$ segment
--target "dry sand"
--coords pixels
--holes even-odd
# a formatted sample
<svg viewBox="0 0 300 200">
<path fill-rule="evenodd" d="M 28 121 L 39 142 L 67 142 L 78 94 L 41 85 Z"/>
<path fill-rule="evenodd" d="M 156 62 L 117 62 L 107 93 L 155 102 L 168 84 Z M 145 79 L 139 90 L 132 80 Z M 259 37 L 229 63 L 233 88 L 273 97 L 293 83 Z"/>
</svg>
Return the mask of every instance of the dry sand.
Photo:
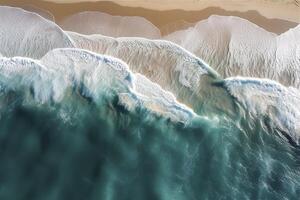
<svg viewBox="0 0 300 200">
<path fill-rule="evenodd" d="M 298 25 L 300 17 L 300 8 L 294 3 L 271 4 L 269 1 L 258 4 L 256 0 L 251 6 L 246 3 L 247 1 L 233 1 L 233 0 L 220 3 L 220 1 L 206 1 L 184 0 L 168 0 L 163 3 L 157 0 L 151 1 L 142 0 L 138 1 L 132 1 L 128 0 L 124 1 L 118 1 L 119 4 L 105 1 L 72 3 L 57 3 L 33 0 L 0 0 L 0 5 L 6 5 L 22 7 L 26 9 L 29 6 L 37 7 L 43 10 L 47 10 L 52 13 L 55 19 L 58 24 L 66 17 L 79 12 L 86 11 L 98 11 L 105 12 L 112 15 L 131 16 L 139 16 L 144 17 L 160 29 L 163 34 L 166 34 L 178 29 L 185 28 L 192 25 L 196 22 L 208 18 L 211 14 L 230 16 L 238 16 L 248 20 L 269 31 L 279 34 L 284 32 Z M 281 18 L 268 18 L 260 14 L 263 7 L 265 11 L 265 15 L 273 15 Z M 275 6 L 281 5 L 280 9 Z M 212 6 L 219 6 L 217 7 L 210 7 Z M 268 13 L 271 9 L 272 12 Z"/>
</svg>

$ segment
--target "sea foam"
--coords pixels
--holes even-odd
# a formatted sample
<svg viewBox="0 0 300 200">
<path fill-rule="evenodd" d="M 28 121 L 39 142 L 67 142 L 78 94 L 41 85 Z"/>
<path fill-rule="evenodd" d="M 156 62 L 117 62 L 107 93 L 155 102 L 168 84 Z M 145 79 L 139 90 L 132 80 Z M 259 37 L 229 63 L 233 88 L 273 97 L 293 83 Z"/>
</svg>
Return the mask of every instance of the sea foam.
<svg viewBox="0 0 300 200">
<path fill-rule="evenodd" d="M 127 37 L 116 38 L 104 36 L 98 34 L 89 36 L 71 32 L 67 32 L 74 42 L 77 48 L 85 49 L 102 54 L 110 55 L 120 59 L 127 63 L 133 72 L 142 74 L 152 81 L 160 85 L 165 90 L 172 92 L 177 98 L 177 99 L 198 111 L 204 108 L 203 104 L 207 101 L 207 109 L 209 106 L 209 102 L 215 102 L 214 105 L 226 104 L 230 107 L 231 101 L 225 98 L 216 98 L 212 96 L 214 90 L 218 90 L 218 88 L 211 87 L 211 83 L 220 78 L 216 72 L 202 60 L 174 43 L 162 40 L 151 40 L 143 38 Z M 223 97 L 227 94 L 223 93 Z"/>
<path fill-rule="evenodd" d="M 88 98 L 92 98 L 96 102 L 100 101 L 105 96 L 117 95 L 122 105 L 133 111 L 139 106 L 159 116 L 165 117 L 178 122 L 186 122 L 197 115 L 190 109 L 176 101 L 175 97 L 161 89 L 158 85 L 151 82 L 141 75 L 134 75 L 125 63 L 118 59 L 107 56 L 100 55 L 80 49 L 56 49 L 48 53 L 40 60 L 34 60 L 27 58 L 16 57 L 14 58 L 1 58 L 0 61 L 2 81 L 2 87 L 12 90 L 13 88 L 27 87 L 28 93 L 32 92 L 36 101 L 42 103 L 46 103 L 50 101 L 58 102 L 65 98 L 69 88 L 80 91 L 81 96 Z"/>
<path fill-rule="evenodd" d="M 239 76 L 243 76 L 263 78 L 268 78 L 279 82 L 284 85 L 289 86 L 300 87 L 300 49 L 300 25 L 280 35 L 271 33 L 256 25 L 242 18 L 230 16 L 211 16 L 206 20 L 200 21 L 195 26 L 185 30 L 177 31 L 168 35 L 164 39 L 174 42 L 199 56 L 224 77 Z"/>
<path fill-rule="evenodd" d="M 3 56 L 9 57 L 18 56 L 22 56 L 34 58 L 40 58 L 44 55 L 49 51 L 55 48 L 65 47 L 73 47 L 73 44 L 70 38 L 64 32 L 61 28 L 52 22 L 43 18 L 35 13 L 28 12 L 22 9 L 18 8 L 9 7 L 1 6 L 0 9 L 0 51 Z"/>
<path fill-rule="evenodd" d="M 210 62 L 213 60 L 213 65 L 220 75 L 200 58 L 174 43 L 162 40 L 152 40 L 136 37 L 125 37 L 117 38 L 109 37 L 98 34 L 89 36 L 67 31 L 63 31 L 53 23 L 37 15 L 15 8 L 1 7 L 1 19 L 16 20 L 16 26 L 9 26 L 6 20 L 1 20 L 2 31 L 4 36 L 0 42 L 1 52 L 5 57 L 20 56 L 25 56 L 40 60 L 19 57 L 9 58 L 1 58 L 3 81 L 7 79 L 9 74 L 17 74 L 9 78 L 4 84 L 16 86 L 20 83 L 30 83 L 31 92 L 42 102 L 57 101 L 65 96 L 67 88 L 77 88 L 85 98 L 102 98 L 102 92 L 109 94 L 117 94 L 120 102 L 129 110 L 134 111 L 139 106 L 159 115 L 167 117 L 176 121 L 186 121 L 197 114 L 205 116 L 211 115 L 221 117 L 225 112 L 234 118 L 236 112 L 235 101 L 243 104 L 245 109 L 250 111 L 258 117 L 267 116 L 273 120 L 276 127 L 290 133 L 293 140 L 298 141 L 298 110 L 293 108 L 298 100 L 297 90 L 282 86 L 289 85 L 297 87 L 298 83 L 299 42 L 293 43 L 288 41 L 298 41 L 299 26 L 279 36 L 268 32 L 244 20 L 234 17 L 224 17 L 214 16 L 205 21 L 200 22 L 193 28 L 171 34 L 167 38 L 181 44 Z M 232 78 L 223 80 L 222 76 L 227 77 L 234 76 L 240 74 L 248 76 L 270 78 L 283 84 L 271 83 L 263 79 Z M 249 38 L 245 39 L 240 30 L 245 29 Z M 258 42 L 253 36 L 259 34 L 262 42 Z M 61 46 L 78 48 L 57 49 Z M 225 83 L 225 87 L 219 87 L 220 82 Z M 266 85 L 272 89 L 265 92 Z M 190 38 L 199 38 L 194 43 Z M 273 107 L 281 108 L 275 112 Z M 218 25 L 220 29 L 213 31 Z M 103 56 L 95 53 L 110 55 Z M 284 101 L 280 103 L 282 95 Z M 193 110 L 184 105 L 190 106 Z"/>
<path fill-rule="evenodd" d="M 298 146 L 300 143 L 300 110 L 299 106 L 300 102 L 300 92 L 298 89 L 291 87 L 286 87 L 274 81 L 266 79 L 262 79 L 241 77 L 234 77 L 225 79 L 224 84 L 225 87 L 228 91 L 237 101 L 243 105 L 243 107 L 254 115 L 256 119 L 262 119 L 268 116 L 271 126 L 275 127 L 280 130 L 280 132 L 288 135 Z"/>
</svg>

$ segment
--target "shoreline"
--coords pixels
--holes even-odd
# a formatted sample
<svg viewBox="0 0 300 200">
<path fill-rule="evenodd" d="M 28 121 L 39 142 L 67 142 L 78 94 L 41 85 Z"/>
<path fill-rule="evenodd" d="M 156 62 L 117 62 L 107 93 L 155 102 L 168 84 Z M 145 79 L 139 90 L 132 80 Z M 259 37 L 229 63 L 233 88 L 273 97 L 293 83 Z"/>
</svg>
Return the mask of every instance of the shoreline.
<svg viewBox="0 0 300 200">
<path fill-rule="evenodd" d="M 147 9 L 160 11 L 175 10 L 179 9 L 186 11 L 197 11 L 205 9 L 211 7 L 218 7 L 224 10 L 234 12 L 245 12 L 249 11 L 254 10 L 258 12 L 263 16 L 270 19 L 274 19 L 276 18 L 293 22 L 300 23 L 300 2 L 292 0 L 286 0 L 283 2 L 276 2 L 268 0 L 226 0 L 226 2 L 219 0 L 197 0 L 199 1 L 191 0 L 164 0 L 163 4 L 161 0 L 153 0 L 149 1 L 145 0 L 112 0 L 110 1 L 125 7 L 143 8 Z M 72 4 L 76 3 L 91 2 L 105 2 L 102 0 L 45 0 L 47 1 L 61 4 L 66 3 Z"/>
<path fill-rule="evenodd" d="M 76 13 L 86 11 L 98 11 L 107 13 L 111 15 L 126 16 L 138 16 L 143 17 L 149 21 L 161 30 L 162 35 L 178 30 L 192 26 L 196 22 L 206 19 L 211 15 L 236 16 L 246 19 L 270 32 L 281 34 L 292 28 L 296 27 L 299 23 L 282 19 L 270 19 L 263 16 L 256 10 L 252 10 L 244 12 L 238 11 L 228 11 L 218 7 L 210 7 L 200 10 L 188 11 L 180 9 L 166 10 L 165 11 L 155 10 L 138 7 L 123 6 L 115 3 L 106 1 L 94 2 L 66 3 L 55 3 L 46 1 L 26 0 L 21 2 L 18 0 L 0 0 L 0 5 L 5 5 L 9 6 L 20 7 L 26 10 L 26 7 L 31 6 L 37 7 L 43 10 L 49 11 L 54 17 L 57 24 L 59 24 L 67 17 Z"/>
</svg>

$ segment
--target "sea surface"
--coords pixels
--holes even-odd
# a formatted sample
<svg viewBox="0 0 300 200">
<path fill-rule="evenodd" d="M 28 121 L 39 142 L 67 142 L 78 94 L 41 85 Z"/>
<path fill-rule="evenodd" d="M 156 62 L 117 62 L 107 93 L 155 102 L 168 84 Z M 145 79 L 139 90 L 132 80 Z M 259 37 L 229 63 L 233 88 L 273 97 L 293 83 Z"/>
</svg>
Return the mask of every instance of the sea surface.
<svg viewBox="0 0 300 200">
<path fill-rule="evenodd" d="M 99 35 L 87 36 L 64 31 L 53 23 L 35 14 L 16 8 L 0 7 L 0 200 L 200 200 L 204 199 L 221 200 L 258 200 L 298 200 L 300 196 L 300 94 L 298 80 L 299 45 L 293 44 L 288 52 L 273 62 L 278 66 L 280 62 L 287 61 L 286 71 L 268 67 L 271 62 L 265 62 L 260 56 L 257 62 L 244 57 L 248 64 L 262 62 L 267 69 L 258 76 L 248 69 L 241 70 L 243 76 L 237 76 L 236 63 L 227 57 L 231 68 L 226 71 L 226 59 L 218 58 L 218 63 L 222 63 L 222 70 L 215 69 L 196 55 L 171 42 L 159 40 L 150 40 L 142 38 L 115 38 Z M 205 58 L 211 63 L 217 63 L 213 54 Z M 299 27 L 286 34 L 295 37 Z M 290 81 L 283 81 L 288 77 Z"/>
</svg>

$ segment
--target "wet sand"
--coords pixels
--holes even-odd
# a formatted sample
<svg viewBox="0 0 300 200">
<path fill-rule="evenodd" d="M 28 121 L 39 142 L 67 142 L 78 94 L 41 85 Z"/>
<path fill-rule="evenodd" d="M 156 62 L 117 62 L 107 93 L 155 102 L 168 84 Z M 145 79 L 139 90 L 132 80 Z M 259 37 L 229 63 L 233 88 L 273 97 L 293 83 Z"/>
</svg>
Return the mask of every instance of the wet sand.
<svg viewBox="0 0 300 200">
<path fill-rule="evenodd" d="M 45 10 L 33 5 L 24 5 L 23 8 L 24 9 L 28 11 L 33 12 L 38 14 L 44 18 L 47 19 L 51 21 L 55 21 L 55 18 L 49 11 Z"/>
<path fill-rule="evenodd" d="M 177 0 L 108 0 L 123 6 L 134 7 L 140 7 L 148 9 L 164 11 L 167 10 L 180 9 L 188 11 L 197 11 L 205 9 L 211 7 L 217 7 L 229 11 L 234 11 L 245 12 L 251 10 L 256 10 L 262 15 L 268 18 L 275 18 L 282 19 L 299 23 L 300 21 L 300 0 L 236 0 Z M 45 0 L 47 1 L 59 3 L 91 2 L 107 1 L 105 0 Z"/>
<path fill-rule="evenodd" d="M 298 23 L 282 19 L 270 19 L 263 16 L 258 12 L 253 10 L 244 12 L 234 11 L 228 11 L 218 7 L 211 7 L 200 10 L 194 10 L 190 11 L 177 9 L 171 10 L 155 10 L 137 7 L 122 6 L 112 2 L 103 1 L 99 2 L 64 3 L 56 3 L 43 1 L 29 0 L 22 0 L 21 2 L 18 0 L 0 0 L 0 5 L 6 5 L 20 7 L 27 9 L 32 6 L 37 7 L 43 10 L 47 10 L 55 16 L 55 20 L 58 24 L 66 17 L 79 12 L 86 11 L 101 11 L 112 15 L 129 16 L 140 16 L 145 18 L 151 22 L 160 29 L 163 35 L 179 29 L 188 27 L 201 20 L 206 19 L 211 15 L 237 16 L 246 19 L 271 32 L 279 34 L 284 32 L 298 25 Z"/>
</svg>

